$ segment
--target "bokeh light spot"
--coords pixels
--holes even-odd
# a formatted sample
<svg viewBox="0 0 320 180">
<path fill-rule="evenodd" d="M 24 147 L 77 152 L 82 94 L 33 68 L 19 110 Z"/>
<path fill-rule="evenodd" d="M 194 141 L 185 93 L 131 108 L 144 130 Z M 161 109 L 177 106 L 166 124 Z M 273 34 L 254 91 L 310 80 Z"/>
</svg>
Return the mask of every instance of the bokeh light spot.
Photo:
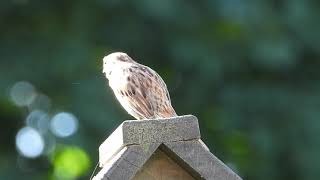
<svg viewBox="0 0 320 180">
<path fill-rule="evenodd" d="M 58 137 L 66 137 L 70 136 L 76 132 L 78 128 L 78 121 L 77 119 L 73 114 L 65 112 L 62 112 L 57 114 L 52 118 L 50 127 L 52 132 Z"/>
<path fill-rule="evenodd" d="M 21 81 L 14 84 L 10 91 L 10 96 L 12 101 L 18 106 L 27 106 L 31 104 L 34 100 L 35 99 L 37 94 L 34 87 L 31 83 L 25 81 Z"/>
<path fill-rule="evenodd" d="M 46 112 L 39 110 L 35 110 L 30 113 L 29 114 L 26 119 L 26 124 L 31 127 L 35 128 L 41 132 L 43 132 L 41 133 L 47 132 L 49 124 L 49 116 Z"/>
<path fill-rule="evenodd" d="M 90 160 L 88 154 L 83 150 L 77 147 L 67 147 L 62 150 L 55 155 L 53 160 L 54 168 L 54 175 L 59 179 L 74 179 L 86 173 L 88 170 L 90 166 Z"/>
<path fill-rule="evenodd" d="M 30 104 L 29 109 L 32 110 L 39 109 L 45 111 L 49 111 L 51 107 L 51 101 L 49 97 L 43 94 L 37 94 L 37 95 L 33 102 Z"/>
<path fill-rule="evenodd" d="M 16 146 L 18 150 L 19 153 L 23 156 L 29 158 L 35 158 L 41 155 L 43 151 L 44 147 L 44 142 L 42 136 L 39 134 L 40 133 L 33 128 L 29 127 L 24 127 L 17 133 L 16 140 Z"/>
</svg>

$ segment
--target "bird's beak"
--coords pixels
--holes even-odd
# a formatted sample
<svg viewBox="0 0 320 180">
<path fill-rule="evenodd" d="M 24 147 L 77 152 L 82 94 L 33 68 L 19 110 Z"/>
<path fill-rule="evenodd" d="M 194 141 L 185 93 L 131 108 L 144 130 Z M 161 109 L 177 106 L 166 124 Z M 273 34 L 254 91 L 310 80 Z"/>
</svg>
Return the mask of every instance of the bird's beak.
<svg viewBox="0 0 320 180">
<path fill-rule="evenodd" d="M 103 66 L 102 71 L 102 73 L 106 73 L 106 70 L 105 66 Z"/>
</svg>

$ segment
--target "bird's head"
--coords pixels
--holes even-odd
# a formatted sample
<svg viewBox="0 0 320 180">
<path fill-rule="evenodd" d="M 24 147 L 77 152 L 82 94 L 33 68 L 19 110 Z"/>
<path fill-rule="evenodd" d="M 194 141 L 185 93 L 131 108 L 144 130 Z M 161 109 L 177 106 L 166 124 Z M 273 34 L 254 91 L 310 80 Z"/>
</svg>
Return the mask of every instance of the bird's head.
<svg viewBox="0 0 320 180">
<path fill-rule="evenodd" d="M 135 61 L 125 53 L 121 52 L 115 52 L 108 55 L 103 58 L 103 74 L 104 72 L 106 76 L 108 79 L 115 67 L 124 63 L 135 63 Z"/>
</svg>

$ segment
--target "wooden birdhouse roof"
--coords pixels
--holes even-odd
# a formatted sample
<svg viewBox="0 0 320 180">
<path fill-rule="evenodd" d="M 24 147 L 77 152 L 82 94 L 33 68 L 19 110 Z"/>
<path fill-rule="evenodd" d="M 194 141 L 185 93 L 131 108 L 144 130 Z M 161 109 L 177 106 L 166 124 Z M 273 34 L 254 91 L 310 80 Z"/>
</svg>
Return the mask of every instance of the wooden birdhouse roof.
<svg viewBox="0 0 320 180">
<path fill-rule="evenodd" d="M 200 140 L 200 132 L 197 117 L 190 115 L 176 117 L 165 119 L 143 120 L 128 120 L 123 122 L 99 147 L 99 164 L 102 169 L 94 178 L 94 180 L 125 180 L 129 179 L 140 180 L 185 180 L 198 179 L 231 180 L 241 180 L 241 178 L 209 151 L 205 144 Z"/>
</svg>

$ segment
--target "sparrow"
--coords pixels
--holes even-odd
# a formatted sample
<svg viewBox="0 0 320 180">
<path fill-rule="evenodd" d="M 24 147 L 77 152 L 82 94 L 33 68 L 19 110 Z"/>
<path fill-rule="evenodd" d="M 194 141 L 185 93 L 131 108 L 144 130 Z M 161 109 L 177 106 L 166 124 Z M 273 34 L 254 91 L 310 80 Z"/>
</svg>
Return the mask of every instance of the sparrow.
<svg viewBox="0 0 320 180">
<path fill-rule="evenodd" d="M 116 98 L 128 113 L 138 120 L 145 119 L 168 118 L 177 116 L 177 115 L 171 104 L 170 96 L 166 85 L 164 81 L 157 72 L 150 68 L 135 61 L 125 53 L 121 52 L 115 52 L 108 55 L 103 58 L 103 72 L 108 80 L 110 88 L 112 89 Z"/>
</svg>

